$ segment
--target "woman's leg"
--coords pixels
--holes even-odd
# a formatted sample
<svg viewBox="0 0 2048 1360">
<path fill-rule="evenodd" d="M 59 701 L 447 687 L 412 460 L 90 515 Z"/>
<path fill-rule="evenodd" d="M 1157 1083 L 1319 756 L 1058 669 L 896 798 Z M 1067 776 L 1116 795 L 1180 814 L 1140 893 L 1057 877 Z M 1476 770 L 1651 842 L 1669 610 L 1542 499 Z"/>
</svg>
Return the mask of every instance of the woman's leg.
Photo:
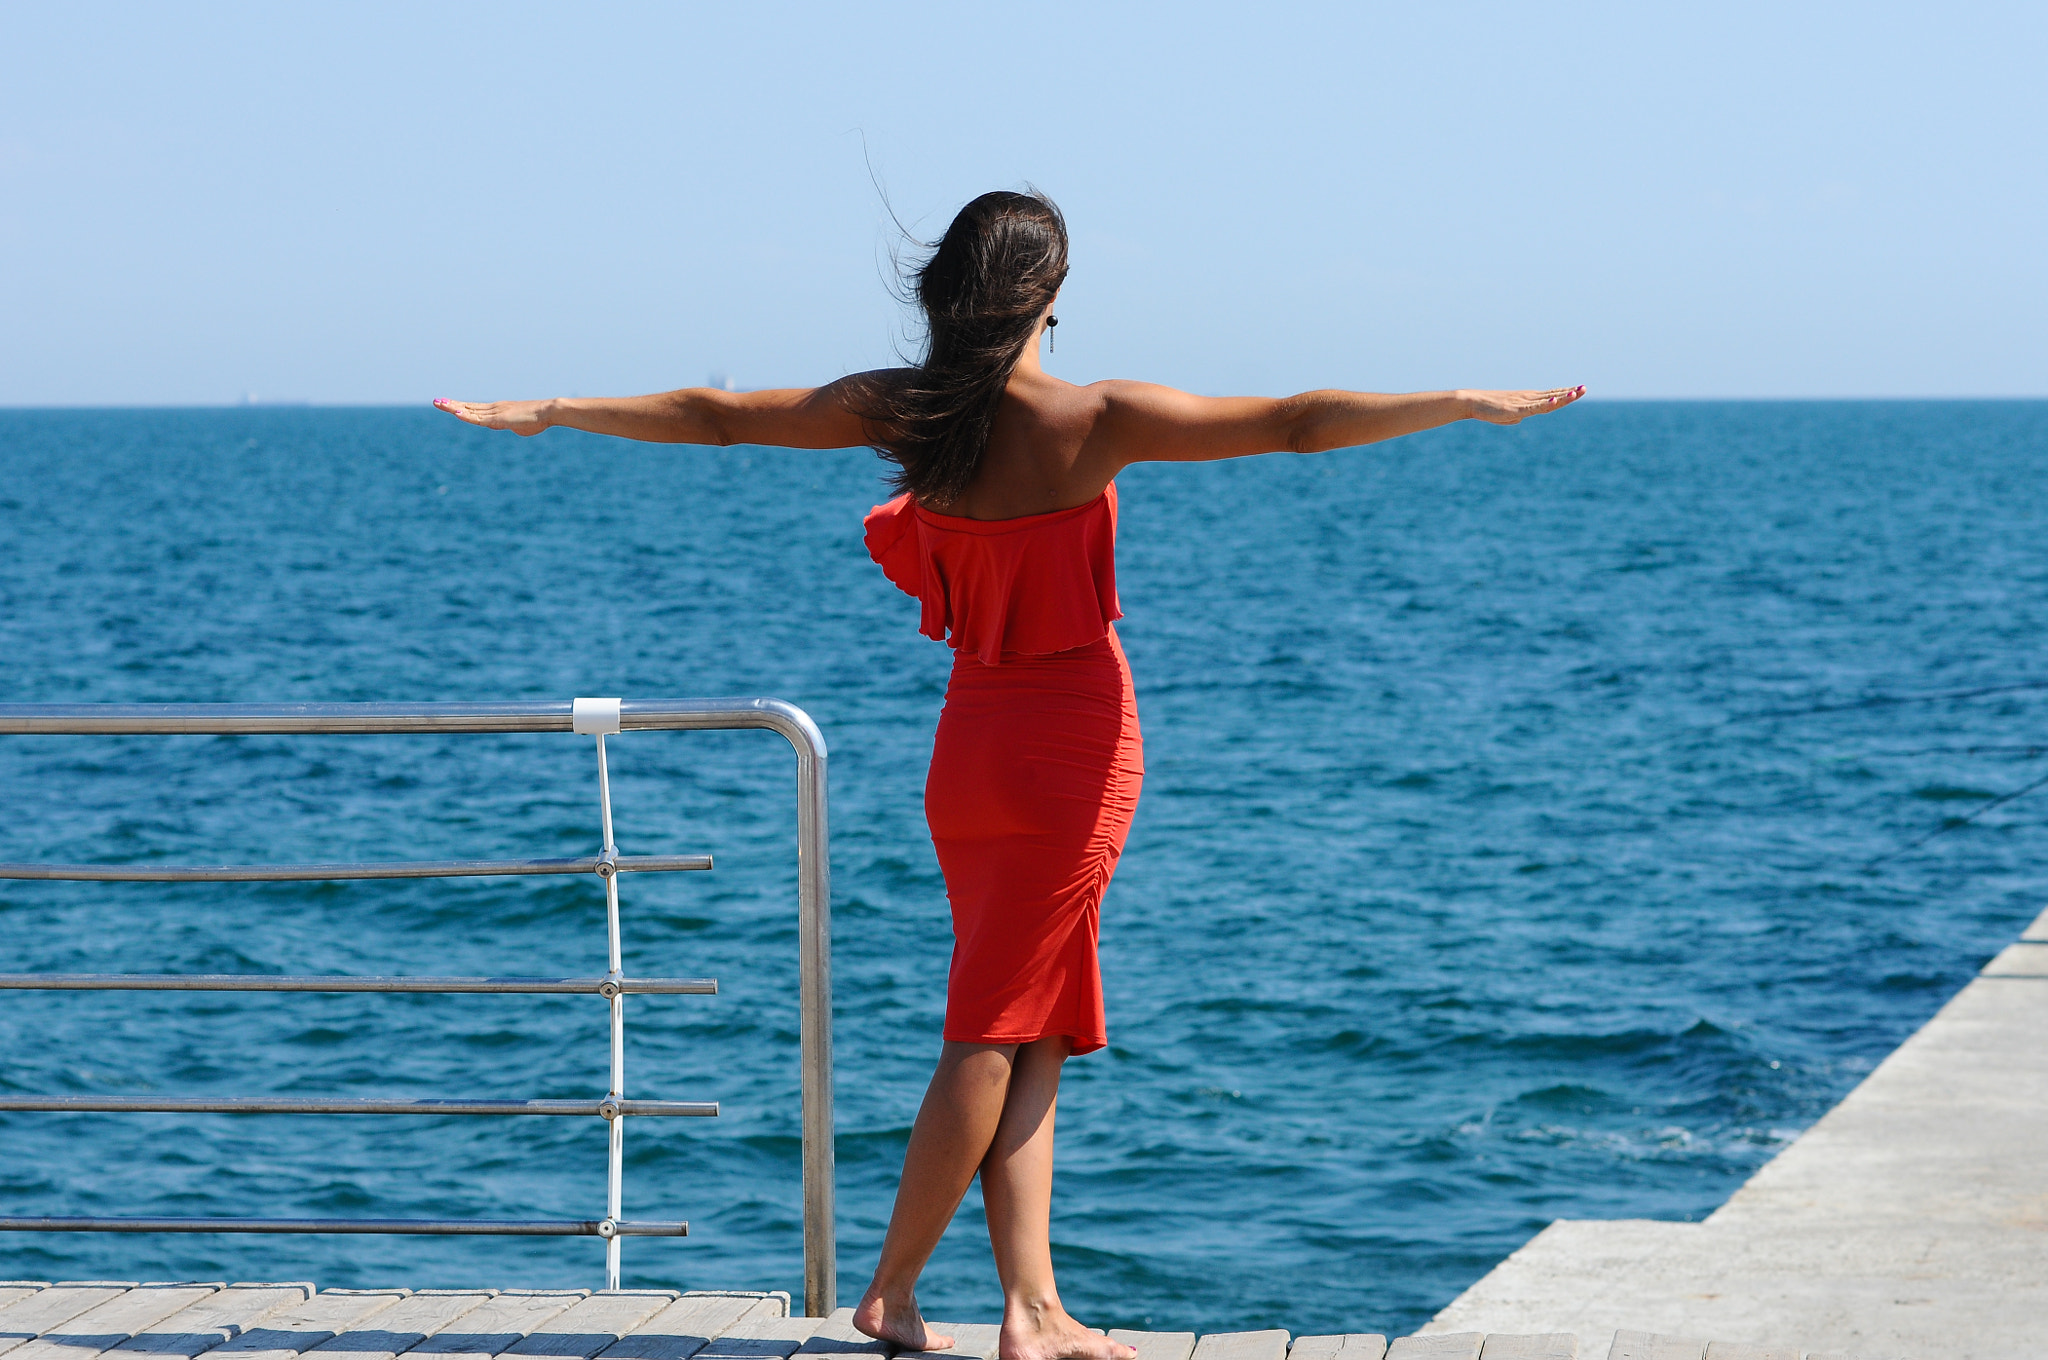
<svg viewBox="0 0 2048 1360">
<path fill-rule="evenodd" d="M 875 1275 L 853 1316 L 853 1323 L 862 1333 L 910 1349 L 946 1349 L 953 1339 L 927 1332 L 914 1296 L 915 1283 L 989 1150 L 1004 1112 L 1017 1046 L 962 1043 L 947 1041 L 914 1124 L 890 1224 Z"/>
<path fill-rule="evenodd" d="M 1056 1035 L 1017 1048 L 1006 1099 L 994 1137 L 980 1168 L 991 1243 L 1005 1295 L 1001 1340 L 1001 1360 L 1055 1360 L 1059 1357 L 1089 1357 L 1093 1360 L 1132 1360 L 1137 1351 L 1086 1329 L 1066 1313 L 1057 1296 L 1050 1253 L 1049 1230 L 1057 1091 L 1070 1040 Z"/>
</svg>

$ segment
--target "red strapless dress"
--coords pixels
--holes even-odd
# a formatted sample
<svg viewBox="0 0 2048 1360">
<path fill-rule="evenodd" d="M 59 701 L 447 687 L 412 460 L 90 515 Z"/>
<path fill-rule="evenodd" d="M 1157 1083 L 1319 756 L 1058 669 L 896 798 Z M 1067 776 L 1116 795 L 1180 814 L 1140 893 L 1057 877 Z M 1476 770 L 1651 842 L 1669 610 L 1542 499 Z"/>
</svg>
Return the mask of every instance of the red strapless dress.
<svg viewBox="0 0 2048 1360">
<path fill-rule="evenodd" d="M 921 601 L 921 632 L 955 648 L 955 660 L 935 740 L 926 793 L 926 815 L 951 904 L 956 944 L 949 973 L 944 1038 L 964 1042 L 1014 1044 L 1065 1034 L 1078 1054 L 1102 1047 L 1107 1040 L 1097 948 L 1100 904 L 1132 824 L 1142 779 L 1142 745 L 1130 673 L 1111 623 L 1120 616 L 1113 573 L 1117 493 L 1113 485 L 1087 505 L 1018 519 L 985 521 L 934 514 L 905 495 L 876 508 L 866 518 L 866 546 L 892 582 Z"/>
</svg>

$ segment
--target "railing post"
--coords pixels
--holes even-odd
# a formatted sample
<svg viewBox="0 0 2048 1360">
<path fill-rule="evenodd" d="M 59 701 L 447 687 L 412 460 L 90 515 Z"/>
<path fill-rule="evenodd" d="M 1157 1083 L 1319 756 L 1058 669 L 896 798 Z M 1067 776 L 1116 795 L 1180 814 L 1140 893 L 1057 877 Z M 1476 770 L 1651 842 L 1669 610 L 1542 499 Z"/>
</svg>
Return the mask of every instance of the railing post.
<svg viewBox="0 0 2048 1360">
<path fill-rule="evenodd" d="M 821 738 L 811 752 L 798 747 L 798 795 L 800 974 L 805 1293 L 806 1316 L 828 1317 L 836 1307 L 835 1166 L 833 1095 L 830 874 L 827 805 L 827 758 Z"/>
<path fill-rule="evenodd" d="M 599 869 L 606 890 L 609 971 L 607 977 L 615 983 L 623 978 L 622 943 L 615 842 L 605 737 L 622 731 L 620 714 L 621 700 L 578 698 L 572 704 L 572 731 L 595 736 L 602 834 Z M 626 1118 L 621 1112 L 608 1121 L 607 1222 L 615 1229 L 606 1242 L 606 1289 L 615 1291 L 621 1288 L 621 1240 L 616 1234 L 616 1224 L 623 1219 L 623 1136 Z M 614 989 L 609 996 L 610 1048 L 610 1100 L 623 1103 L 625 1040 L 623 1012 L 624 992 Z"/>
</svg>

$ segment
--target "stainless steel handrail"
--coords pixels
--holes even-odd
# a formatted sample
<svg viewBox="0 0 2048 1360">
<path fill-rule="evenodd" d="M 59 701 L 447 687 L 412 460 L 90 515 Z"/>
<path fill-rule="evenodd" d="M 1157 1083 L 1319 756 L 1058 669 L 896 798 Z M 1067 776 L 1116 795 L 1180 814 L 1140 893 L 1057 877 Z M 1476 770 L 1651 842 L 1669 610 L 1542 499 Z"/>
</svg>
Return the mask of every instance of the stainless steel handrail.
<svg viewBox="0 0 2048 1360">
<path fill-rule="evenodd" d="M 716 995 L 718 990 L 716 979 L 596 977 L 583 978 L 278 975 L 88 974 L 35 974 L 31 975 L 0 975 L 0 990 L 187 991 L 350 993 L 569 994 Z"/>
<path fill-rule="evenodd" d="M 603 731 L 766 729 L 780 733 L 795 748 L 798 792 L 798 928 L 806 1313 L 826 1316 L 836 1307 L 826 744 L 815 723 L 801 709 L 778 699 L 620 701 L 615 726 L 597 730 L 604 850 L 594 858 L 567 861 L 450 861 L 280 866 L 6 865 L 0 877 L 67 881 L 252 881 L 598 872 L 605 879 L 612 971 L 604 979 L 318 978 L 174 979 L 160 975 L 117 977 L 75 974 L 0 979 L 0 990 L 595 991 L 609 999 L 613 1017 L 613 1089 L 603 1102 L 315 1101 L 322 1112 L 569 1113 L 532 1105 L 576 1105 L 575 1113 L 598 1113 L 612 1123 L 608 1214 L 602 1221 L 0 1218 L 0 1230 L 478 1232 L 607 1238 L 607 1287 L 618 1287 L 618 1238 L 686 1232 L 686 1224 L 633 1223 L 620 1216 L 622 1114 L 704 1114 L 706 1107 L 688 1102 L 642 1102 L 623 1099 L 623 994 L 693 992 L 709 980 L 627 979 L 620 974 L 617 872 L 709 868 L 703 857 L 618 857 L 612 838 Z M 444 704 L 0 705 L 0 734 L 169 735 L 170 734 L 544 733 L 577 731 L 576 706 L 567 701 Z M 302 1102 L 200 1102 L 235 1112 L 308 1112 Z M 33 1103 L 0 1108 L 79 1109 L 90 1098 L 19 1097 Z M 190 1109 L 197 1106 L 166 1101 L 101 1101 L 109 1109 Z"/>
<path fill-rule="evenodd" d="M 687 1222 L 576 1220 L 508 1220 L 204 1218 L 0 1217 L 0 1231 L 200 1232 L 256 1233 L 297 1232 L 329 1234 L 447 1234 L 515 1236 L 592 1236 L 610 1238 L 633 1236 L 688 1236 Z"/>
<path fill-rule="evenodd" d="M 0 1111 L 47 1112 L 452 1115 L 515 1116 L 594 1116 L 612 1120 L 622 1116 L 717 1117 L 719 1103 L 620 1099 L 584 1100 L 540 1099 L 529 1100 L 428 1098 L 204 1097 L 0 1096 Z"/>
<path fill-rule="evenodd" d="M 710 855 L 682 856 L 618 856 L 609 861 L 600 856 L 569 859 L 422 861 L 223 866 L 182 866 L 147 864 L 0 864 L 0 879 L 123 882 L 327 881 L 487 876 L 527 876 L 619 872 L 668 872 L 712 869 L 713 861 Z"/>
</svg>

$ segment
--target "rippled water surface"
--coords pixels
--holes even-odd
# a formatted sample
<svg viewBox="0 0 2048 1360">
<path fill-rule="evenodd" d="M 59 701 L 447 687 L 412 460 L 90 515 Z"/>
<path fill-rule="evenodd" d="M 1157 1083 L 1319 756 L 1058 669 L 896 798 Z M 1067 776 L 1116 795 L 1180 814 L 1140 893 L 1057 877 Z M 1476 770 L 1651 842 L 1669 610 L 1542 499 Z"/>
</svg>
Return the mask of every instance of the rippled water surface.
<svg viewBox="0 0 2048 1360">
<path fill-rule="evenodd" d="M 2048 871 L 2048 793 L 1988 806 L 2048 771 L 2048 471 L 2041 404 L 1590 404 L 1514 431 L 1464 426 L 1366 451 L 1126 473 L 1120 575 L 1149 762 L 1139 819 L 1104 913 L 1111 1048 L 1069 1065 L 1054 1232 L 1067 1302 L 1097 1326 L 1409 1330 L 1555 1217 L 1702 1217 L 1919 1025 L 2040 907 Z M 871 455 L 639 447 L 557 432 L 529 441 L 467 429 L 425 410 L 0 412 L 0 701 L 53 702 L 781 696 L 810 710 L 832 742 L 841 1297 L 865 1281 L 937 1037 L 950 936 L 920 793 L 948 659 L 861 551 L 859 517 L 882 493 Z M 626 1243 L 629 1284 L 800 1289 L 792 765 L 776 736 L 631 733 L 612 742 L 619 838 L 626 853 L 712 851 L 716 872 L 625 880 L 628 972 L 718 976 L 721 995 L 630 1002 L 629 1093 L 724 1102 L 717 1122 L 636 1120 L 629 1129 L 628 1215 L 691 1220 L 688 1241 Z M 0 738 L 0 859 L 200 862 L 590 854 L 598 839 L 593 760 L 583 737 Z M 603 1003 L 591 998 L 18 994 L 0 994 L 0 1092 L 592 1097 L 605 1086 Z M 604 1194 L 600 1121 L 14 1114 L 0 1116 L 0 1214 L 598 1217 Z M 343 885 L 0 884 L 0 971 L 601 973 L 603 902 L 595 880 L 481 880 Z M 325 1285 L 595 1285 L 596 1241 L 0 1234 L 0 1276 L 313 1279 Z M 1000 1301 L 972 1197 L 924 1285 L 932 1314 L 992 1318 Z"/>
</svg>

